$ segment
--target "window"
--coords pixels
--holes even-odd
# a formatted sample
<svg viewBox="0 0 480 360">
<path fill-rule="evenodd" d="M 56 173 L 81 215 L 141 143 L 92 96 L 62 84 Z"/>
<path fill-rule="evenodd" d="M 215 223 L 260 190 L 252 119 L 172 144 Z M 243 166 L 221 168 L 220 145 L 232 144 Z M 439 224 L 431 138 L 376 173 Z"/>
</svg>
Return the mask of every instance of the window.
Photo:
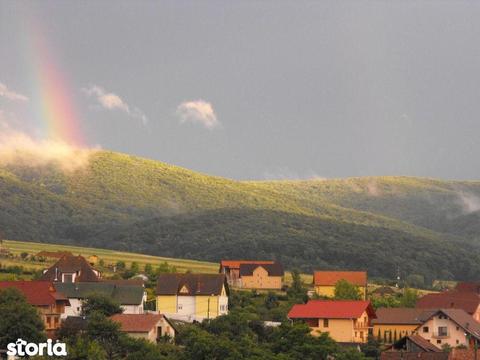
<svg viewBox="0 0 480 360">
<path fill-rule="evenodd" d="M 437 342 L 437 344 L 441 344 L 442 341 L 439 339 L 435 342 Z"/>
<path fill-rule="evenodd" d="M 456 343 L 457 344 L 459 344 L 459 340 L 457 338 Z"/>
<path fill-rule="evenodd" d="M 323 326 L 324 328 L 328 328 L 329 326 L 329 319 L 323 319 Z"/>
<path fill-rule="evenodd" d="M 446 336 L 448 335 L 448 331 L 446 326 L 440 326 L 442 327 L 438 327 L 438 336 Z"/>
<path fill-rule="evenodd" d="M 429 327 L 428 326 L 424 326 L 423 328 L 423 332 L 426 333 L 430 332 L 429 331 Z"/>
<path fill-rule="evenodd" d="M 181 310 L 183 309 L 183 305 L 182 304 L 178 304 L 178 308 L 176 309 Z"/>
<path fill-rule="evenodd" d="M 71 274 L 63 274 L 63 282 L 68 283 L 72 283 L 73 281 L 73 275 Z"/>
</svg>

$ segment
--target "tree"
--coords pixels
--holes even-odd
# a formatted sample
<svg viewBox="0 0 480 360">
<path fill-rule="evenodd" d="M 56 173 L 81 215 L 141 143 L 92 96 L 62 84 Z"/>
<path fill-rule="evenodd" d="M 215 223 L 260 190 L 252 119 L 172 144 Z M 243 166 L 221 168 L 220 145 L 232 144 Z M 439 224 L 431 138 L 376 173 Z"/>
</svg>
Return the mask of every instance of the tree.
<svg viewBox="0 0 480 360">
<path fill-rule="evenodd" d="M 304 301 L 308 299 L 307 292 L 307 291 L 303 284 L 300 273 L 296 268 L 292 272 L 292 283 L 290 287 L 287 291 L 287 294 L 289 298 L 297 300 Z"/>
<path fill-rule="evenodd" d="M 118 357 L 121 350 L 119 346 L 121 338 L 125 335 L 120 332 L 120 324 L 114 322 L 99 312 L 92 312 L 88 320 L 87 331 L 89 340 L 97 342 L 105 352 L 107 359 L 114 359 Z"/>
<path fill-rule="evenodd" d="M 334 295 L 335 299 L 340 300 L 361 300 L 362 297 L 360 291 L 358 287 L 352 284 L 347 281 L 342 279 L 343 280 L 340 280 L 336 283 L 334 291 Z"/>
<path fill-rule="evenodd" d="M 419 297 L 418 291 L 413 289 L 405 288 L 404 291 L 403 295 L 400 300 L 401 306 L 403 307 L 407 307 L 411 308 L 415 307 L 417 301 Z"/>
<path fill-rule="evenodd" d="M 144 272 L 148 275 L 151 276 L 149 275 L 153 274 L 153 268 L 152 264 L 148 263 L 147 263 L 144 268 Z"/>
<path fill-rule="evenodd" d="M 130 271 L 135 274 L 137 274 L 139 271 L 139 264 L 136 262 L 132 262 L 130 266 Z"/>
<path fill-rule="evenodd" d="M 117 270 L 119 270 L 120 271 L 125 269 L 126 267 L 125 262 L 123 261 L 117 261 L 116 266 Z"/>
<path fill-rule="evenodd" d="M 7 288 L 0 291 L 0 349 L 6 349 L 8 343 L 14 342 L 21 338 L 30 342 L 38 343 L 45 341 L 44 328 L 44 324 L 37 311 L 34 307 L 27 303 L 26 299 L 21 292 L 14 288 Z"/>
<path fill-rule="evenodd" d="M 89 317 L 92 313 L 97 312 L 105 316 L 110 316 L 114 314 L 118 314 L 123 312 L 123 310 L 117 302 L 110 298 L 106 296 L 99 294 L 90 294 L 84 301 L 82 308 L 82 315 Z"/>
</svg>

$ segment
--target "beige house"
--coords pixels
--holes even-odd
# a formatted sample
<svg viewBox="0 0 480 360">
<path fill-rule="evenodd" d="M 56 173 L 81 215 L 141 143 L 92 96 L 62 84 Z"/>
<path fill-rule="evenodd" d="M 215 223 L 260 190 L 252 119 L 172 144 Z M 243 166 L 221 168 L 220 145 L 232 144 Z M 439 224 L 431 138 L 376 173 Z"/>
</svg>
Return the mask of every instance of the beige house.
<svg viewBox="0 0 480 360">
<path fill-rule="evenodd" d="M 315 336 L 325 332 L 329 333 L 330 337 L 337 342 L 344 343 L 367 343 L 368 336 L 372 329 L 372 319 L 376 318 L 375 312 L 369 301 L 352 301 L 310 300 L 305 304 L 297 304 L 292 307 L 288 314 L 288 318 L 292 320 L 300 320 L 308 324 L 311 329 L 311 334 Z"/>
<path fill-rule="evenodd" d="M 431 313 L 431 315 L 418 327 L 417 332 L 421 337 L 440 348 L 446 344 L 453 348 L 461 345 L 469 347 L 473 347 L 474 341 L 480 341 L 480 324 L 471 316 L 461 309 L 441 309 Z"/>
<path fill-rule="evenodd" d="M 271 264 L 240 264 L 240 284 L 241 288 L 250 289 L 272 289 L 279 290 L 282 288 L 284 272 L 282 265 L 278 263 Z"/>
<path fill-rule="evenodd" d="M 344 280 L 358 287 L 360 293 L 363 300 L 366 300 L 367 292 L 367 271 L 314 271 L 314 285 L 315 291 L 319 296 L 330 297 L 334 297 L 334 293 L 337 282 Z"/>
<path fill-rule="evenodd" d="M 224 274 L 226 277 L 228 285 L 235 287 L 241 287 L 240 269 L 241 265 L 265 265 L 274 264 L 274 261 L 270 261 L 268 260 L 264 261 L 250 260 L 221 260 L 220 266 L 219 273 Z"/>
<path fill-rule="evenodd" d="M 144 339 L 153 343 L 158 342 L 162 337 L 167 336 L 172 339 L 175 337 L 175 330 L 174 328 L 167 318 L 160 314 L 146 313 L 148 314 L 116 314 L 111 317 L 112 320 L 120 324 L 120 330 L 132 337 Z"/>
</svg>

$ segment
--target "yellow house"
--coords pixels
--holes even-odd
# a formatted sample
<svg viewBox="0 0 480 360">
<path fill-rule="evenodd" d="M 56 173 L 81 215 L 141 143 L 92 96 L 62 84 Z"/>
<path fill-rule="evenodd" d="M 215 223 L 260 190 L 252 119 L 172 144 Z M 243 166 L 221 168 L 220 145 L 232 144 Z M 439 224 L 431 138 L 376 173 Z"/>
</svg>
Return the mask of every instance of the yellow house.
<svg viewBox="0 0 480 360">
<path fill-rule="evenodd" d="M 204 319 L 214 318 L 228 313 L 228 287 L 225 274 L 162 274 L 158 277 L 156 289 L 156 303 L 157 311 L 168 316 L 189 321 L 195 320 L 200 321 Z"/>
<path fill-rule="evenodd" d="M 334 297 L 335 286 L 339 280 L 344 280 L 358 287 L 361 294 L 363 300 L 366 300 L 367 290 L 367 272 L 363 271 L 314 271 L 314 284 L 315 292 L 320 296 L 330 297 Z"/>
<path fill-rule="evenodd" d="M 322 333 L 327 332 L 336 342 L 345 343 L 366 343 L 371 332 L 372 328 L 371 321 L 376 317 L 375 312 L 369 301 L 352 301 L 344 300 L 340 301 L 322 300 L 310 300 L 305 304 L 295 304 L 289 312 L 288 318 L 295 321 L 301 320 L 308 324 L 311 329 L 312 335 L 317 336 Z"/>
<path fill-rule="evenodd" d="M 372 321 L 373 327 L 373 335 L 384 343 L 391 343 L 396 341 L 403 337 L 411 335 L 415 333 L 417 328 L 421 325 L 429 313 L 422 309 L 412 308 L 381 308 L 376 311 L 377 318 Z"/>
<path fill-rule="evenodd" d="M 284 272 L 282 265 L 278 263 L 271 264 L 240 264 L 240 282 L 242 288 L 251 289 L 273 289 L 280 290 L 282 287 Z"/>
</svg>

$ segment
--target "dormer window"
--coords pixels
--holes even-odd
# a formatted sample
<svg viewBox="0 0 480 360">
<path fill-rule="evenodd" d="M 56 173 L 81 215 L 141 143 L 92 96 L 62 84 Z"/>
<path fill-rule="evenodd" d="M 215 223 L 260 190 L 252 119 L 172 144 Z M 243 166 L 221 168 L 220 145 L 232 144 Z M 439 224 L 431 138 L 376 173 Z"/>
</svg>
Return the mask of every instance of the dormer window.
<svg viewBox="0 0 480 360">
<path fill-rule="evenodd" d="M 186 286 L 185 284 L 180 290 L 181 295 L 182 294 L 186 294 L 190 292 L 189 291 L 187 287 Z"/>
</svg>

